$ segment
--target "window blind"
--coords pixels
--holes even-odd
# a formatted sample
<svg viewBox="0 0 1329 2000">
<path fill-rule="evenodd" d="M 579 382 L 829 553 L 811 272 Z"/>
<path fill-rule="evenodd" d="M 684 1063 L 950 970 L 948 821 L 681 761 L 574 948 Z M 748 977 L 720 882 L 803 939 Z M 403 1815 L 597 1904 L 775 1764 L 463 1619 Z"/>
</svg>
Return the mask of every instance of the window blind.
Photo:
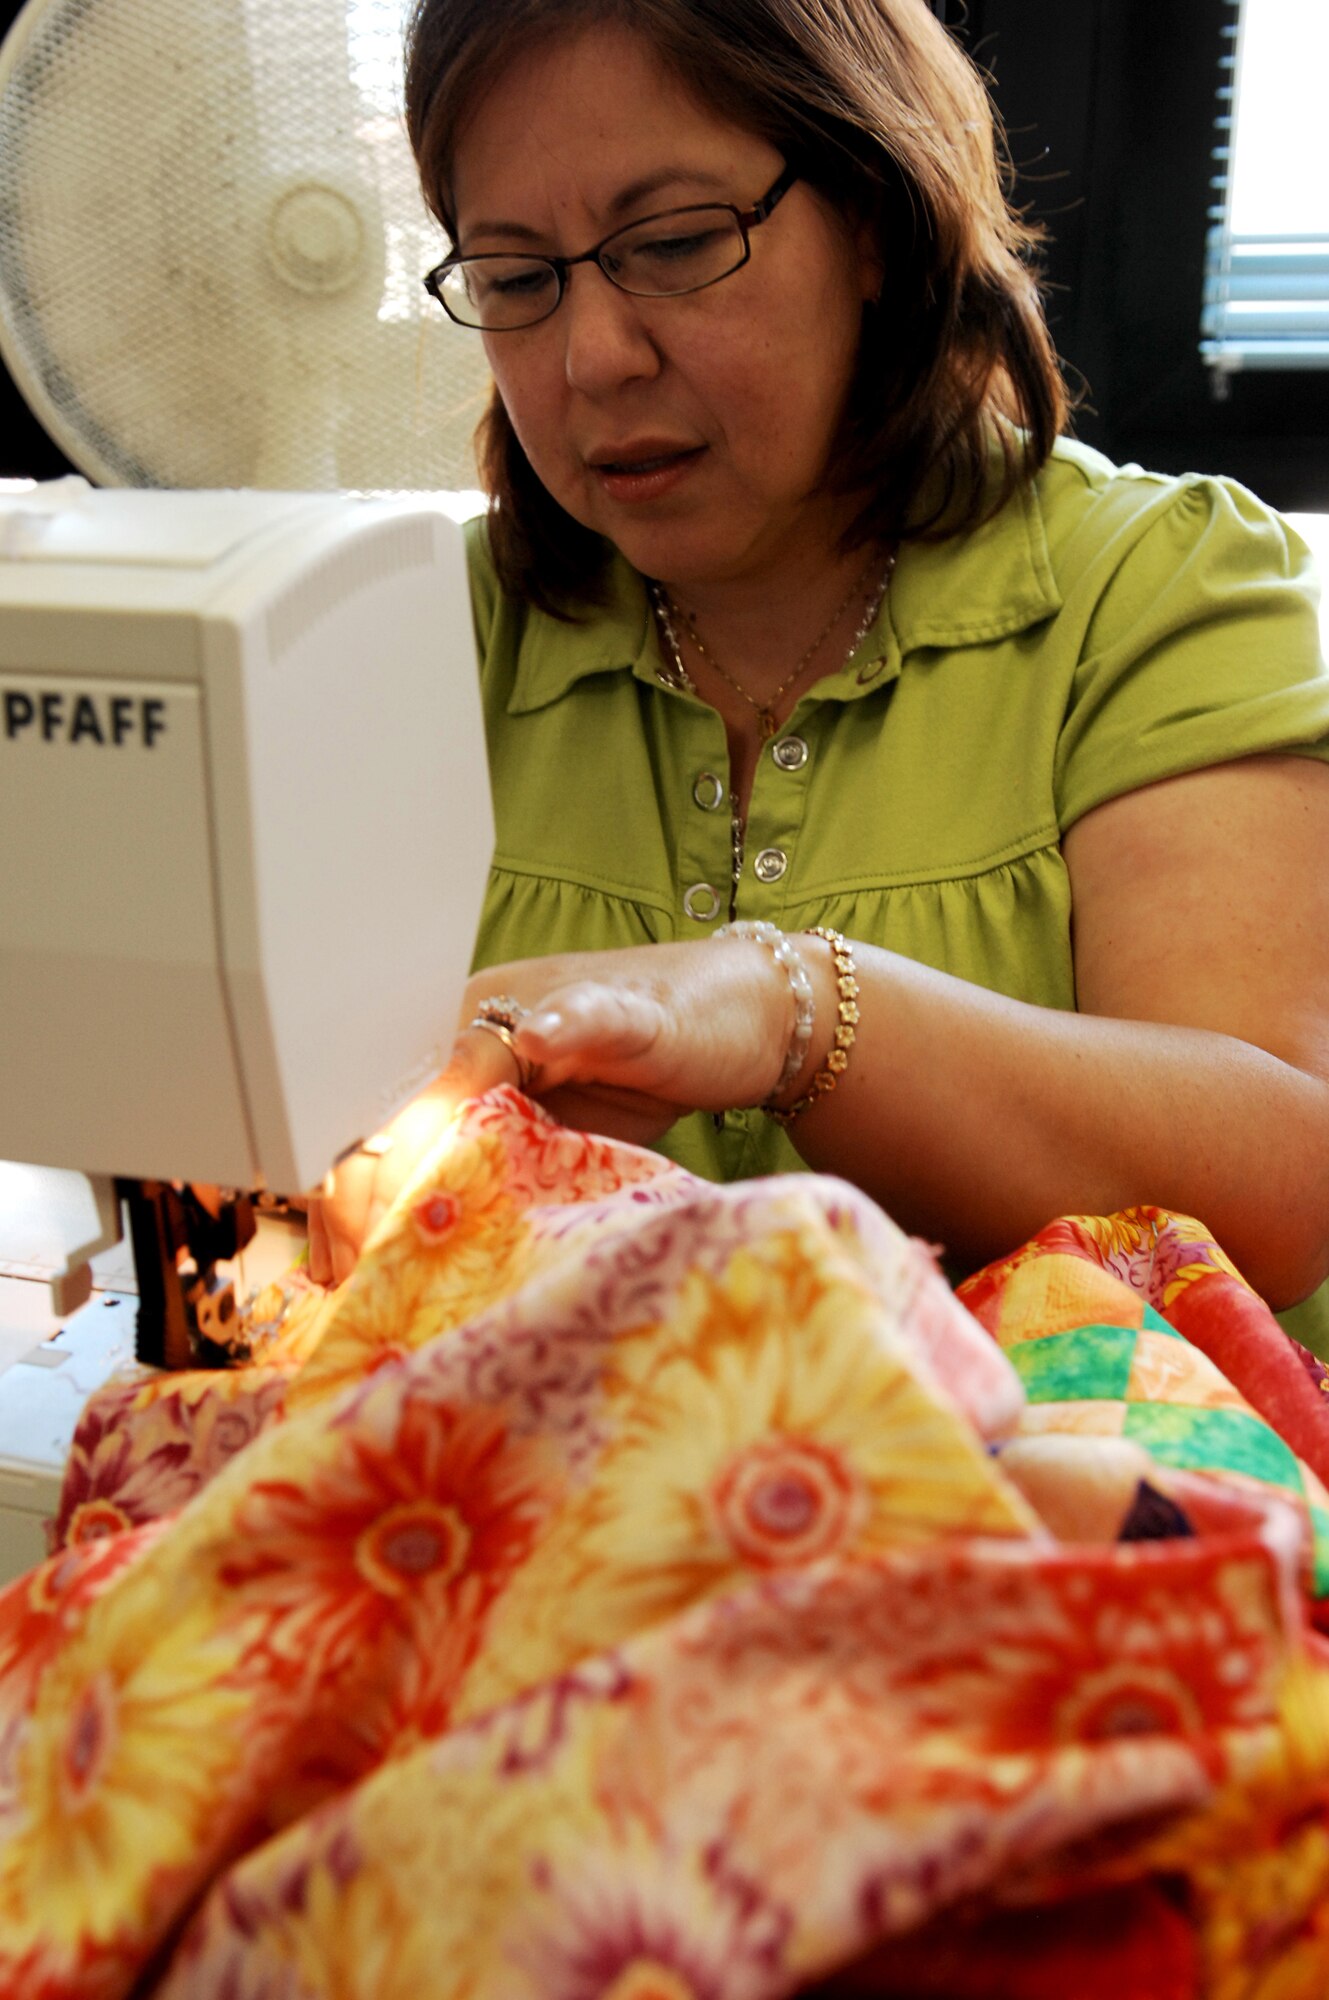
<svg viewBox="0 0 1329 2000">
<path fill-rule="evenodd" d="M 1221 394 L 1231 373 L 1241 369 L 1329 369 L 1329 143 L 1325 137 L 1329 97 L 1329 11 L 1324 0 L 1228 0 L 1233 18 L 1225 28 L 1216 134 L 1200 345 Z"/>
</svg>

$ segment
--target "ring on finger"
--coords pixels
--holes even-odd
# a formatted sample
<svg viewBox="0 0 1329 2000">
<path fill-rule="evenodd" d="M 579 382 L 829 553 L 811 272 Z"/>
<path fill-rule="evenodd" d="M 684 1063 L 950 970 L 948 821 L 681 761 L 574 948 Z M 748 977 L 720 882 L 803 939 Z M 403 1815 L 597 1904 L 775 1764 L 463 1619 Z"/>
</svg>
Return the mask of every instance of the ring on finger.
<svg viewBox="0 0 1329 2000">
<path fill-rule="evenodd" d="M 474 1025 L 482 1021 L 504 1025 L 511 1030 L 515 1030 L 521 1020 L 531 1011 L 515 997 L 509 994 L 499 994 L 486 997 L 476 1003 Z"/>
<path fill-rule="evenodd" d="M 515 1030 L 530 1011 L 511 995 L 498 995 L 480 1001 L 469 1026 L 490 1034 L 503 1042 L 516 1063 L 518 1088 L 528 1093 L 538 1067 L 524 1057 L 516 1047 Z"/>
<path fill-rule="evenodd" d="M 517 1050 L 514 1033 L 505 1023 L 482 1016 L 477 1016 L 468 1024 L 471 1028 L 485 1032 L 497 1038 L 506 1046 L 517 1067 L 517 1086 L 523 1092 L 529 1092 L 537 1068 Z"/>
</svg>

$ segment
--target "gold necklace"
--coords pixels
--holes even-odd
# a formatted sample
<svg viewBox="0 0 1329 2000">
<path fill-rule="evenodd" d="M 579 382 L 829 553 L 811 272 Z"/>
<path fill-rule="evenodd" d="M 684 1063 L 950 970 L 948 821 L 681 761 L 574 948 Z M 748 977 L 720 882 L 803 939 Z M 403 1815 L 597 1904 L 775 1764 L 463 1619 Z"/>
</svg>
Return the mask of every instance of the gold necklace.
<svg viewBox="0 0 1329 2000">
<path fill-rule="evenodd" d="M 758 718 L 762 743 L 771 740 L 779 726 L 778 705 L 796 686 L 847 609 L 863 589 L 875 565 L 875 557 L 868 562 L 791 672 L 763 703 L 744 687 L 704 643 L 693 616 L 685 616 L 662 585 L 652 582 L 650 588 L 654 608 L 671 653 L 673 670 L 667 684 L 695 691 L 695 686 L 684 665 L 674 620 L 682 621 L 689 641 L 714 672 L 754 710 Z M 877 589 L 868 599 L 863 616 L 847 650 L 846 660 L 851 657 L 875 620 L 888 587 L 895 563 L 895 550 L 891 552 Z"/>
</svg>

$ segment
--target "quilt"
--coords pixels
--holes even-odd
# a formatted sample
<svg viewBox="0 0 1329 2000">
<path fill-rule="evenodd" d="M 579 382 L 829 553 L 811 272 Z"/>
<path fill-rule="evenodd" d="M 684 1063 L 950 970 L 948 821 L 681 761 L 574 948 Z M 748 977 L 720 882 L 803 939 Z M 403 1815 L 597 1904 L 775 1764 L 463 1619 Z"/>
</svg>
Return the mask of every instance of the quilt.
<svg viewBox="0 0 1329 2000">
<path fill-rule="evenodd" d="M 125 1377 L 94 1397 L 79 1426 L 49 1560 L 0 1596 L 0 1995 L 41 2000 L 758 2000 L 792 1994 L 1039 2000 L 1322 2000 L 1329 1991 L 1329 1651 L 1317 1630 L 1329 1590 L 1329 1399 L 1324 1368 L 1294 1347 L 1198 1223 L 1154 1209 L 1060 1221 L 952 1294 L 931 1255 L 850 1186 L 812 1174 L 714 1187 L 643 1151 L 565 1130 L 510 1089 L 467 1106 L 334 1294 L 291 1277 L 249 1308 L 250 1365 L 232 1372 Z"/>
</svg>

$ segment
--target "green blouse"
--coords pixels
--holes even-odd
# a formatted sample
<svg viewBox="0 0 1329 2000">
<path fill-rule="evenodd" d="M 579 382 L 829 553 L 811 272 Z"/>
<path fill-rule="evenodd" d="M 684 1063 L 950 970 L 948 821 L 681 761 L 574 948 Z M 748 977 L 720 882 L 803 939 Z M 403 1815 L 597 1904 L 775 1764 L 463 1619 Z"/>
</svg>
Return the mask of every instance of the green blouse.
<svg viewBox="0 0 1329 2000">
<path fill-rule="evenodd" d="M 1069 886 L 1060 835 L 1093 806 L 1155 780 L 1263 750 L 1329 757 L 1329 677 L 1320 655 L 1309 553 L 1288 526 L 1238 485 L 1194 476 L 1172 479 L 1114 466 L 1087 447 L 1063 440 L 1044 471 L 984 526 L 946 543 L 906 545 L 877 619 L 849 660 L 809 689 L 761 759 L 752 794 L 736 913 L 794 930 L 820 922 L 1011 996 L 1055 1008 L 1075 1008 Z M 472 581 L 496 814 L 496 850 L 475 962 L 707 936 L 727 915 L 731 859 L 726 738 L 720 717 L 698 697 L 660 684 L 661 652 L 641 577 L 615 558 L 608 604 L 580 623 L 565 623 L 499 594 L 479 523 L 471 526 Z M 759 1112 L 682 1120 L 662 1149 L 698 1173 L 724 1180 L 801 1165 L 786 1136 Z"/>
</svg>

